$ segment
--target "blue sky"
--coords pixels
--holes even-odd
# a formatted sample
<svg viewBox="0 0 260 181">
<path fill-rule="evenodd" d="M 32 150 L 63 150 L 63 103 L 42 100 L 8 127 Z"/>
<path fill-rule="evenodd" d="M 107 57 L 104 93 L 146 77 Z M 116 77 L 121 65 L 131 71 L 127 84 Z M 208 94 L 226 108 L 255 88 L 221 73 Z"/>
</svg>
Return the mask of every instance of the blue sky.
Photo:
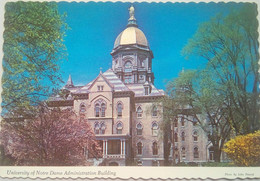
<svg viewBox="0 0 260 181">
<path fill-rule="evenodd" d="M 145 34 L 147 38 L 154 55 L 152 64 L 155 77 L 155 86 L 161 89 L 165 89 L 166 82 L 171 79 L 177 77 L 182 68 L 187 69 L 193 69 L 203 67 L 205 62 L 198 57 L 192 57 L 187 61 L 181 54 L 181 50 L 196 31 L 199 24 L 207 21 L 218 13 L 226 13 L 231 9 L 240 7 L 238 3 L 147 3 L 133 3 L 135 10 L 135 16 L 138 26 Z M 126 28 L 127 21 L 129 17 L 128 9 L 132 3 L 124 3 L 120 2 L 114 3 L 109 2 L 103 3 L 101 2 L 97 3 L 93 2 L 83 3 L 72 3 L 60 2 L 58 4 L 60 13 L 67 13 L 66 21 L 70 28 L 66 33 L 65 42 L 68 53 L 68 60 L 61 63 L 62 79 L 66 82 L 70 73 L 75 85 L 85 85 L 96 77 L 99 73 L 100 67 L 105 71 L 111 67 L 112 63 L 112 57 L 110 54 L 113 48 L 114 42 L 118 34 Z"/>
</svg>

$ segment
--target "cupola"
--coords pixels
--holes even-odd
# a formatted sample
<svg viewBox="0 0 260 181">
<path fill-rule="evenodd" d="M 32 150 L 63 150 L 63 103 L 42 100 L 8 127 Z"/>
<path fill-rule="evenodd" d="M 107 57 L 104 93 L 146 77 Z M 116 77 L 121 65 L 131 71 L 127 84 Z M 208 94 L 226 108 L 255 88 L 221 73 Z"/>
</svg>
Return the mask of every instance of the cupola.
<svg viewBox="0 0 260 181">
<path fill-rule="evenodd" d="M 143 84 L 147 81 L 153 84 L 154 80 L 154 75 L 152 71 L 152 64 L 153 54 L 149 46 L 147 39 L 145 35 L 138 27 L 137 22 L 135 18 L 135 9 L 132 5 L 129 9 L 129 17 L 128 22 L 126 27 L 117 37 L 114 43 L 114 46 L 111 54 L 113 58 L 112 65 L 112 69 L 117 76 L 126 84 Z"/>
</svg>

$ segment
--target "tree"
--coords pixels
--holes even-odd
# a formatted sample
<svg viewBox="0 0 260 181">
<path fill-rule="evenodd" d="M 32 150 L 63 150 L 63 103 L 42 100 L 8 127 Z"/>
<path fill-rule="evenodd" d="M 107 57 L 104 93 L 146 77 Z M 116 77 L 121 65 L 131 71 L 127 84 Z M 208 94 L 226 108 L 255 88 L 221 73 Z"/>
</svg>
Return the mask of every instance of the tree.
<svg viewBox="0 0 260 181">
<path fill-rule="evenodd" d="M 3 35 L 4 39 L 3 49 L 4 53 L 3 62 L 3 68 L 4 72 L 2 78 L 2 86 L 3 90 L 2 95 L 2 107 L 4 110 L 3 114 L 7 112 L 19 111 L 21 115 L 26 109 L 32 109 L 31 105 L 36 105 L 43 99 L 47 97 L 51 94 L 53 88 L 56 88 L 61 80 L 58 72 L 60 60 L 65 57 L 65 48 L 63 41 L 67 27 L 64 21 L 65 15 L 60 15 L 58 11 L 57 4 L 53 2 L 7 2 L 5 6 L 5 19 L 4 24 L 5 30 Z"/>
<path fill-rule="evenodd" d="M 260 164 L 260 131 L 256 131 L 258 132 L 248 134 L 246 135 L 242 135 L 238 136 L 233 139 L 229 140 L 225 145 L 224 151 L 226 152 L 229 157 L 233 160 L 236 165 L 241 166 L 259 166 Z"/>
<path fill-rule="evenodd" d="M 188 57 L 191 55 L 196 55 L 207 61 L 207 67 L 208 71 L 214 73 L 216 78 L 214 80 L 221 88 L 219 89 L 225 97 L 224 105 L 228 112 L 231 125 L 236 134 L 245 134 L 260 129 L 259 118 L 259 71 L 258 73 L 259 67 L 258 62 L 259 58 L 259 54 L 258 50 L 259 46 L 257 29 L 258 25 L 256 17 L 257 15 L 257 8 L 255 3 L 245 3 L 239 11 L 233 11 L 226 16 L 222 15 L 218 15 L 207 22 L 200 25 L 196 33 L 184 48 L 182 53 Z"/>
<path fill-rule="evenodd" d="M 209 140 L 212 144 L 214 151 L 214 160 L 218 162 L 220 161 L 221 151 L 223 147 L 225 142 L 229 136 L 231 131 L 231 127 L 229 122 L 230 118 L 224 104 L 226 100 L 219 89 L 218 84 L 211 80 L 215 80 L 214 76 L 209 72 L 205 70 L 197 71 L 191 71 L 180 72 L 179 77 L 169 82 L 167 86 L 167 92 L 169 96 L 166 100 L 164 104 L 164 115 L 165 121 L 168 121 L 167 125 L 171 124 L 181 116 L 184 115 L 190 116 L 185 118 L 186 120 L 194 123 L 199 125 L 208 137 Z M 174 142 L 174 139 L 171 140 Z"/>
<path fill-rule="evenodd" d="M 1 141 L 4 146 L 6 154 L 12 156 L 16 161 L 15 165 L 26 165 L 49 166 L 81 165 L 87 165 L 85 151 L 90 156 L 95 158 L 101 156 L 101 148 L 96 140 L 93 132 L 86 120 L 78 118 L 74 112 L 69 109 L 62 110 L 57 108 L 52 110 L 46 109 L 45 107 L 41 107 L 39 113 L 32 119 L 26 120 L 22 119 L 9 121 L 4 120 L 2 124 L 1 137 Z"/>
</svg>

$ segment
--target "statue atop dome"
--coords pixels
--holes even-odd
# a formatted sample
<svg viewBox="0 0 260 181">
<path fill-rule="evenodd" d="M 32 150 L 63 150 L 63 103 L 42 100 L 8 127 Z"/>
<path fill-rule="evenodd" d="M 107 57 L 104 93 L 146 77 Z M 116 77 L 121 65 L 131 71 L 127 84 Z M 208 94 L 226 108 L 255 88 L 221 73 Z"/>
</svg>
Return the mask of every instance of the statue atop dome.
<svg viewBox="0 0 260 181">
<path fill-rule="evenodd" d="M 135 10 L 132 4 L 131 7 L 127 10 L 129 10 L 129 16 L 130 16 L 128 20 L 128 25 L 126 26 L 133 26 L 138 27 L 136 23 L 136 20 L 134 16 Z"/>
<path fill-rule="evenodd" d="M 135 10 L 132 4 L 131 7 L 127 10 L 129 10 L 129 16 L 130 16 L 129 20 L 135 20 L 134 13 Z"/>
</svg>

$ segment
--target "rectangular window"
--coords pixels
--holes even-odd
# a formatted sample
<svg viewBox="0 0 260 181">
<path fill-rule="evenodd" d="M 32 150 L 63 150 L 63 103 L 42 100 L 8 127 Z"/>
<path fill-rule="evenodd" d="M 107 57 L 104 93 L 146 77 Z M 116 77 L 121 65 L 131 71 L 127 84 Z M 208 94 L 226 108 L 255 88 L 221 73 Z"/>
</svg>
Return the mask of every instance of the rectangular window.
<svg viewBox="0 0 260 181">
<path fill-rule="evenodd" d="M 137 129 L 137 135 L 142 135 L 142 129 Z"/>
<path fill-rule="evenodd" d="M 152 129 L 152 136 L 158 136 L 158 129 Z"/>
<path fill-rule="evenodd" d="M 117 129 L 117 134 L 122 134 L 122 129 Z"/>
<path fill-rule="evenodd" d="M 97 86 L 98 90 L 99 91 L 103 91 L 104 86 Z"/>
<path fill-rule="evenodd" d="M 131 75 L 129 76 L 125 76 L 125 83 L 132 83 L 132 76 Z"/>
<path fill-rule="evenodd" d="M 142 144 L 139 142 L 137 145 L 137 153 L 138 155 L 142 155 Z"/>
<path fill-rule="evenodd" d="M 102 109 L 101 113 L 101 117 L 105 117 L 105 109 Z"/>
<path fill-rule="evenodd" d="M 95 116 L 98 117 L 99 117 L 99 107 L 96 107 L 95 110 Z"/>
<path fill-rule="evenodd" d="M 194 158 L 199 158 L 199 153 L 198 152 L 194 152 Z"/>
<path fill-rule="evenodd" d="M 95 129 L 95 134 L 99 134 L 99 129 Z"/>
<path fill-rule="evenodd" d="M 198 141 L 198 137 L 196 136 L 194 136 L 194 141 L 197 142 Z"/>
</svg>

